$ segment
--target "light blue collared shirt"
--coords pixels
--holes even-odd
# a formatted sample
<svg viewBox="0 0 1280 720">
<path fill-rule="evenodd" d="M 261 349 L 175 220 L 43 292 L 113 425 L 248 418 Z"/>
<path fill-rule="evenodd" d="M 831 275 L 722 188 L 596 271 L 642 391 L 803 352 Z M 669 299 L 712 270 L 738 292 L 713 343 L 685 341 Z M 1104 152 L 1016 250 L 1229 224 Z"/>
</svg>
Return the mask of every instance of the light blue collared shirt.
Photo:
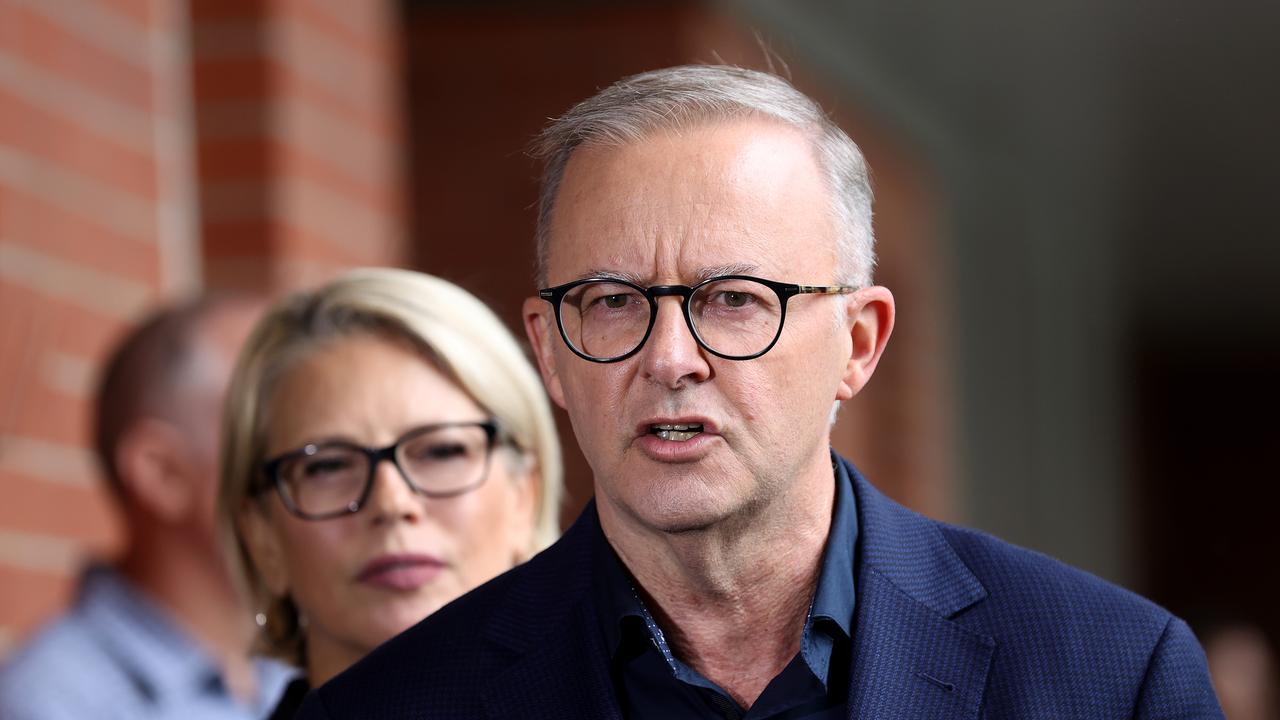
<svg viewBox="0 0 1280 720">
<path fill-rule="evenodd" d="M 75 605 L 63 616 L 41 631 L 0 670 L 0 717 L 4 720 L 48 720 L 113 719 L 248 720 L 269 715 L 289 677 L 297 671 L 270 660 L 254 660 L 259 697 L 251 706 L 242 703 L 224 686 L 218 665 L 166 613 L 111 569 L 96 566 L 85 573 Z"/>
</svg>

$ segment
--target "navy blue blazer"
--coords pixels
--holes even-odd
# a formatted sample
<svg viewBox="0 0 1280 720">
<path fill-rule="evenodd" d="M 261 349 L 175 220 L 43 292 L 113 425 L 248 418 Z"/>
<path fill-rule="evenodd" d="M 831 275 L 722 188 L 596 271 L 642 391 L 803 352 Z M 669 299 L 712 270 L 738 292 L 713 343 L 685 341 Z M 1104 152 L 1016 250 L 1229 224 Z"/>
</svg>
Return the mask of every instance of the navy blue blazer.
<svg viewBox="0 0 1280 720">
<path fill-rule="evenodd" d="M 949 526 L 918 515 L 884 497 L 843 460 L 852 479 L 859 519 L 855 566 L 857 599 L 853 632 L 849 709 L 851 718 L 1222 718 L 1209 678 L 1203 652 L 1186 624 L 1152 602 L 1042 555 L 1013 546 L 976 531 Z M 525 564 L 474 590 L 386 644 L 308 696 L 298 718 L 547 718 L 620 718 L 591 587 L 593 543 L 605 542 L 593 502 L 557 543 Z"/>
</svg>

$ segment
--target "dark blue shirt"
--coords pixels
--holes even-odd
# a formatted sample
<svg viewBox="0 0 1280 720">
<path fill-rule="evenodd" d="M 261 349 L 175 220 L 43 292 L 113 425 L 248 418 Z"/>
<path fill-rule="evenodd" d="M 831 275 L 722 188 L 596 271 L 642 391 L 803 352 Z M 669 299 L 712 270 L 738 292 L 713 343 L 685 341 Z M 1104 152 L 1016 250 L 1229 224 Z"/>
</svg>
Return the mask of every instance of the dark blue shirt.
<svg viewBox="0 0 1280 720">
<path fill-rule="evenodd" d="M 841 463 L 832 462 L 837 486 L 832 520 L 816 589 L 802 633 L 800 651 L 767 686 L 749 710 L 744 710 L 724 690 L 673 655 L 659 627 L 636 590 L 635 583 L 607 542 L 601 542 L 595 559 L 601 622 L 620 708 L 631 719 L 686 717 L 727 718 L 738 720 L 815 720 L 846 717 L 852 618 L 855 604 L 853 550 L 857 534 L 857 514 L 850 480 Z"/>
</svg>

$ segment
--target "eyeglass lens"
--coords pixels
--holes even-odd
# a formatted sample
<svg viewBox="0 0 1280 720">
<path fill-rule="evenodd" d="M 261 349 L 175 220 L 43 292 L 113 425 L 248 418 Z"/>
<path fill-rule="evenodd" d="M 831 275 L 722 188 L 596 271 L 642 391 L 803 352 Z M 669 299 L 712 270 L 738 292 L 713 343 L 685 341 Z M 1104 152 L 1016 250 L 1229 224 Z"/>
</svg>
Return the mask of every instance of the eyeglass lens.
<svg viewBox="0 0 1280 720">
<path fill-rule="evenodd" d="M 782 321 L 783 307 L 777 294 L 769 287 L 752 280 L 729 278 L 700 285 L 689 299 L 688 316 L 697 335 L 707 347 L 717 353 L 729 356 L 749 356 L 764 351 L 776 337 Z M 624 356 L 637 348 L 645 339 L 654 309 L 645 295 L 633 286 L 611 281 L 594 281 L 573 288 L 561 299 L 560 318 L 565 334 L 577 350 L 593 358 L 608 359 Z"/>
<path fill-rule="evenodd" d="M 415 489 L 427 495 L 447 496 L 469 490 L 484 480 L 488 462 L 488 435 L 482 426 L 451 426 L 430 429 L 404 438 L 396 445 L 395 460 L 402 474 Z M 279 476 L 291 501 L 300 512 L 309 515 L 322 515 L 339 512 L 359 504 L 371 479 L 370 456 L 365 450 L 352 445 L 332 443 L 314 446 L 314 451 L 286 462 L 279 468 Z"/>
</svg>

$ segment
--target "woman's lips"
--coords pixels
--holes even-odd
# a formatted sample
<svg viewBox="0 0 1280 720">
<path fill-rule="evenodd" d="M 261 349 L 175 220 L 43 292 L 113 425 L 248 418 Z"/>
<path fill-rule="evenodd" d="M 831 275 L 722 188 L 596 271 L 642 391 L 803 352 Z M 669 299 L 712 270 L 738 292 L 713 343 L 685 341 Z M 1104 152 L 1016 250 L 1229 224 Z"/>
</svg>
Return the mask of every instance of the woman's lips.
<svg viewBox="0 0 1280 720">
<path fill-rule="evenodd" d="M 377 588 L 396 591 L 413 591 L 432 581 L 445 567 L 445 563 L 431 555 L 404 553 L 380 555 L 365 565 L 356 578 L 359 582 Z"/>
</svg>

